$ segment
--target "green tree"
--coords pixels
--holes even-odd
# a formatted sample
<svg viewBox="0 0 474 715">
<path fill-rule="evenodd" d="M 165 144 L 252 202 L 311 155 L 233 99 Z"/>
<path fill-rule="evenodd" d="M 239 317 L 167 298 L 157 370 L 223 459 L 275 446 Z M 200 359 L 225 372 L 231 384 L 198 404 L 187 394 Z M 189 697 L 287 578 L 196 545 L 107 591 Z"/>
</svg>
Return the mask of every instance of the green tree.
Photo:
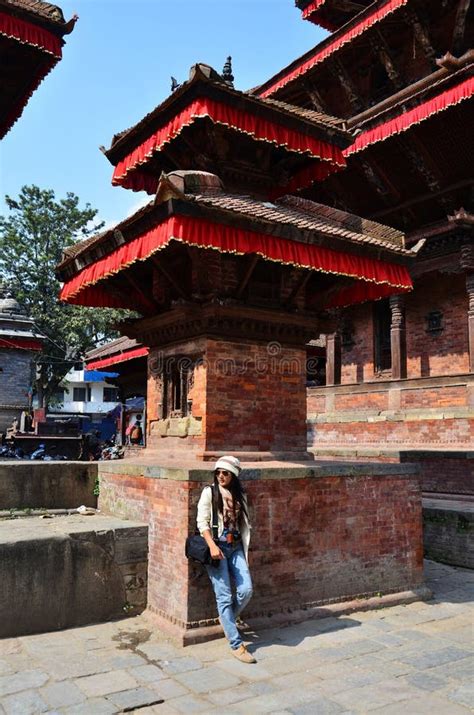
<svg viewBox="0 0 474 715">
<path fill-rule="evenodd" d="M 10 215 L 0 217 L 0 277 L 12 290 L 19 303 L 34 320 L 37 327 L 48 339 L 37 359 L 36 392 L 40 405 L 46 406 L 57 388 L 72 365 L 84 356 L 85 352 L 100 342 L 118 336 L 111 326 L 125 315 L 125 311 L 81 307 L 58 302 L 60 284 L 55 275 L 55 267 L 60 261 L 64 249 L 100 230 L 104 223 L 94 223 L 98 211 L 87 204 L 81 209 L 79 199 L 75 194 L 68 192 L 65 198 L 57 200 L 52 190 L 43 190 L 34 185 L 22 187 L 18 199 L 5 196 Z"/>
</svg>

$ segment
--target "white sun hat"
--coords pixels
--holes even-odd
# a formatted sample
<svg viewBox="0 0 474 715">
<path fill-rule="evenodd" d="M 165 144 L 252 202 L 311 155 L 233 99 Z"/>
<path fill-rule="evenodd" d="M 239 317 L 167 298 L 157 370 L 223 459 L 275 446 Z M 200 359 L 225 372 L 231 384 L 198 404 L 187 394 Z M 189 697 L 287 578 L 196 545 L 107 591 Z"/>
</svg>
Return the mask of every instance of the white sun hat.
<svg viewBox="0 0 474 715">
<path fill-rule="evenodd" d="M 241 469 L 241 465 L 239 459 L 233 456 L 223 456 L 218 459 L 215 464 L 214 471 L 218 469 L 224 469 L 229 471 L 237 477 L 239 476 Z"/>
</svg>

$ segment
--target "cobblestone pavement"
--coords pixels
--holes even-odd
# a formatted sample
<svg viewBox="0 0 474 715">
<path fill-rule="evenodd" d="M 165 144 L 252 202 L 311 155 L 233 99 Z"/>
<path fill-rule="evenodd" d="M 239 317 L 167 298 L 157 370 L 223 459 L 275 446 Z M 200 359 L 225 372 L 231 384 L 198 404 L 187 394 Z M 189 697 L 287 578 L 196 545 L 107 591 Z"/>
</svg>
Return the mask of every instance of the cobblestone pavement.
<svg viewBox="0 0 474 715">
<path fill-rule="evenodd" d="M 474 710 L 474 643 L 472 630 L 474 610 L 474 572 L 427 562 L 426 579 L 435 596 L 432 601 L 341 617 L 310 621 L 282 629 L 249 634 L 250 648 L 259 660 L 257 665 L 243 665 L 230 656 L 225 640 L 180 649 L 150 630 L 150 622 L 144 617 L 41 635 L 0 640 L 0 712 L 9 715 L 43 712 L 94 715 L 135 711 L 142 714 L 170 715 L 178 713 L 256 713 L 328 715 L 366 713 L 389 715 L 463 715 Z"/>
</svg>

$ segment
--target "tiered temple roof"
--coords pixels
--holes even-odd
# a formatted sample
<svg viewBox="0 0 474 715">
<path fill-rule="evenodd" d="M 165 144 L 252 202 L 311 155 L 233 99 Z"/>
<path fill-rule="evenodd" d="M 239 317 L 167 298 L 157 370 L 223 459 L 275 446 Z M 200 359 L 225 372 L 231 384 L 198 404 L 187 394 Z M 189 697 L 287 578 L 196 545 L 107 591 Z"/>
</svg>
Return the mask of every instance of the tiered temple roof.
<svg viewBox="0 0 474 715">
<path fill-rule="evenodd" d="M 443 221 L 447 227 L 447 215 L 472 202 L 472 182 L 471 157 L 474 152 L 473 135 L 469 128 L 473 124 L 474 60 L 473 41 L 474 37 L 473 8 L 468 2 L 451 3 L 435 0 L 427 4 L 418 0 L 379 0 L 365 7 L 366 3 L 349 3 L 326 0 L 326 2 L 297 2 L 298 6 L 315 21 L 326 11 L 334 20 L 336 10 L 348 11 L 348 21 L 342 25 L 337 22 L 334 33 L 253 91 L 259 96 L 277 98 L 290 103 L 343 117 L 351 130 L 357 134 L 354 143 L 343 152 L 348 168 L 337 176 L 329 177 L 303 193 L 306 197 L 397 226 L 408 234 L 418 232 L 422 225 Z"/>
<path fill-rule="evenodd" d="M 0 80 L 0 94 L 2 101 L 0 108 L 0 140 L 6 134 L 13 124 L 21 115 L 30 97 L 44 78 L 62 57 L 63 37 L 72 31 L 76 20 L 76 15 L 68 22 L 64 21 L 63 13 L 59 7 L 39 0 L 0 0 L 0 62 L 2 69 Z"/>
<path fill-rule="evenodd" d="M 262 196 L 275 196 L 298 190 L 345 166 L 343 151 L 353 140 L 343 121 L 316 111 L 258 97 L 233 89 L 210 67 L 200 64 L 191 68 L 190 79 L 173 92 L 165 101 L 132 128 L 115 136 L 111 148 L 104 152 L 114 166 L 113 185 L 155 193 L 160 173 L 181 169 L 201 170 L 219 174 L 229 189 L 249 191 Z"/>
<path fill-rule="evenodd" d="M 371 4 L 373 0 L 295 0 L 295 4 L 302 11 L 302 18 L 320 26 L 332 32 L 345 24 Z"/>
<path fill-rule="evenodd" d="M 410 289 L 411 283 L 405 265 L 413 255 L 403 247 L 403 235 L 399 232 L 336 210 L 294 197 L 285 197 L 273 203 L 223 191 L 219 179 L 197 172 L 177 172 L 162 177 L 157 195 L 157 199 L 112 229 L 67 250 L 58 271 L 65 284 L 60 297 L 69 302 L 87 305 L 103 305 L 134 308 L 147 312 L 146 302 L 138 291 L 132 296 L 121 281 L 123 272 L 140 270 L 142 276 L 155 266 L 159 252 L 169 252 L 173 245 L 190 246 L 216 250 L 227 255 L 255 255 L 269 261 L 344 278 L 337 292 L 331 295 L 328 305 L 338 305 L 370 299 Z"/>
</svg>

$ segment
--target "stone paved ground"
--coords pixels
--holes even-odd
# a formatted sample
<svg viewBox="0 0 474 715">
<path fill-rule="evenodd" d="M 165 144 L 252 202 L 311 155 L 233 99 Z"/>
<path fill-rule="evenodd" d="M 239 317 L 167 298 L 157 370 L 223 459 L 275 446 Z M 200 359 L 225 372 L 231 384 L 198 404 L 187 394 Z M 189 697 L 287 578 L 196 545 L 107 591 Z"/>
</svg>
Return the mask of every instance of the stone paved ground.
<svg viewBox="0 0 474 715">
<path fill-rule="evenodd" d="M 9 715 L 47 712 L 92 715 L 135 711 L 141 714 L 170 715 L 180 713 L 292 713 L 296 715 L 346 715 L 364 713 L 391 715 L 462 715 L 474 710 L 474 642 L 472 630 L 474 610 L 474 572 L 428 562 L 426 571 L 428 585 L 434 590 L 434 601 L 308 622 L 283 629 L 248 635 L 259 664 L 252 666 L 241 664 L 230 656 L 224 640 L 179 649 L 150 630 L 150 622 L 144 617 L 48 634 L 0 641 L 0 712 Z"/>
</svg>

